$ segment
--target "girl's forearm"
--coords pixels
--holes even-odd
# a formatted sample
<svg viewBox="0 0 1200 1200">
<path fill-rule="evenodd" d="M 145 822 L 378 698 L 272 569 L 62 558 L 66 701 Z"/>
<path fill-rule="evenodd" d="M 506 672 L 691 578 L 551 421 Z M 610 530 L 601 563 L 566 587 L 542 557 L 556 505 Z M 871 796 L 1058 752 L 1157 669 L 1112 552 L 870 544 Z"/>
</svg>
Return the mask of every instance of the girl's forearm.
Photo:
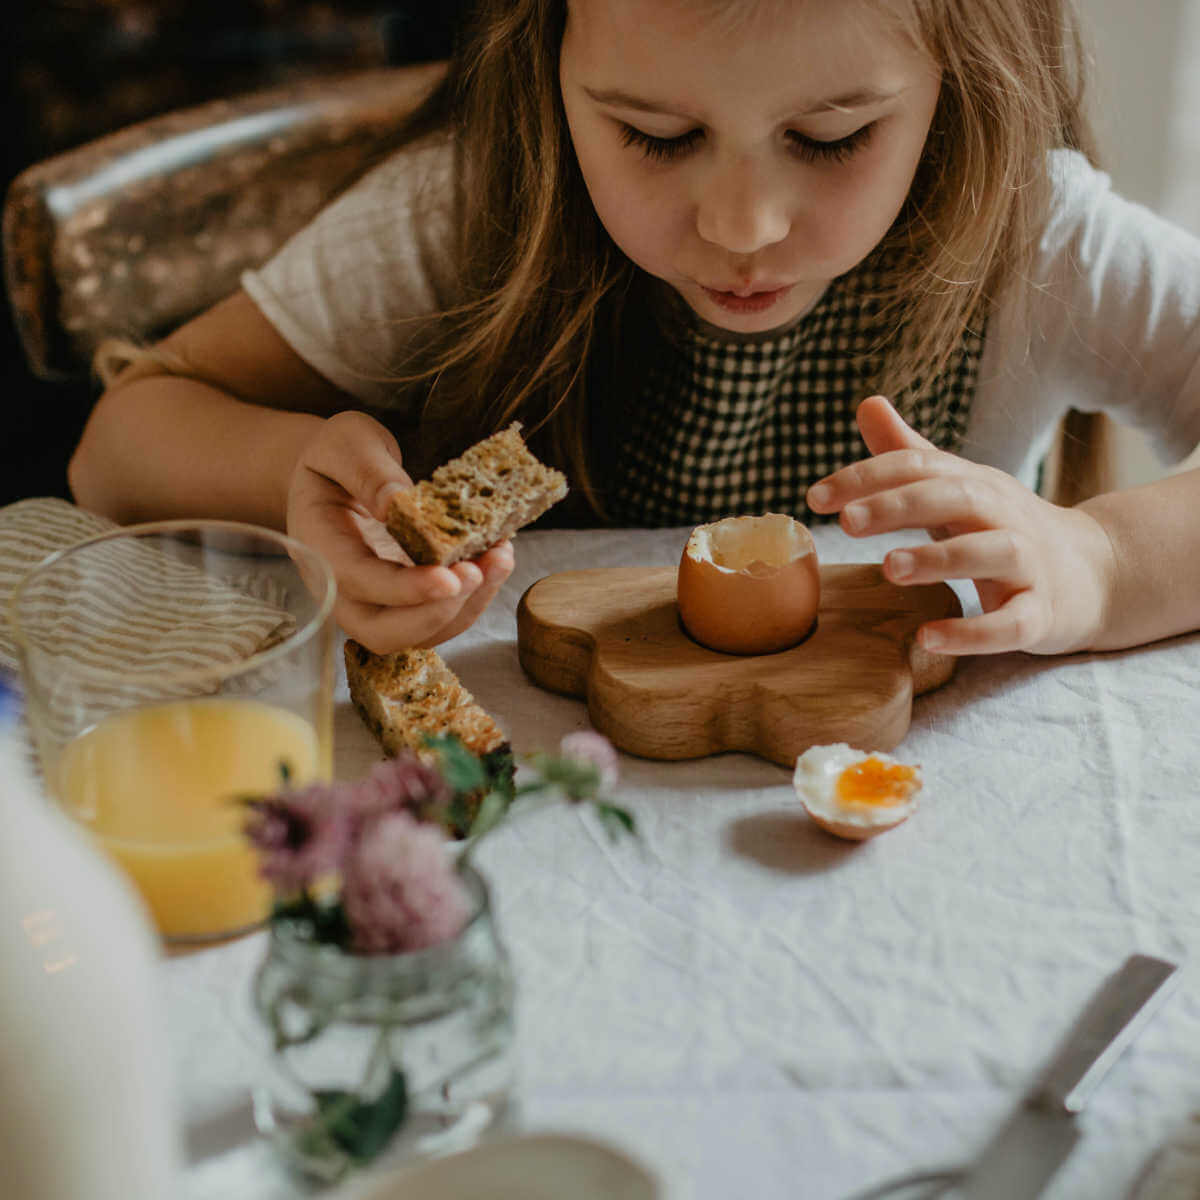
<svg viewBox="0 0 1200 1200">
<path fill-rule="evenodd" d="M 184 516 L 220 517 L 285 528 L 288 484 L 302 448 L 322 424 L 320 416 L 247 404 L 208 384 L 174 376 L 150 376 L 120 386 L 101 397 L 86 426 L 67 473 L 76 503 L 123 523 Z"/>
<path fill-rule="evenodd" d="M 1097 496 L 1077 506 L 1099 522 L 1113 547 L 1113 566 L 1104 628 L 1090 649 L 1107 650 L 1129 647 L 1200 628 L 1200 470 L 1189 470 L 1140 487 Z"/>
</svg>

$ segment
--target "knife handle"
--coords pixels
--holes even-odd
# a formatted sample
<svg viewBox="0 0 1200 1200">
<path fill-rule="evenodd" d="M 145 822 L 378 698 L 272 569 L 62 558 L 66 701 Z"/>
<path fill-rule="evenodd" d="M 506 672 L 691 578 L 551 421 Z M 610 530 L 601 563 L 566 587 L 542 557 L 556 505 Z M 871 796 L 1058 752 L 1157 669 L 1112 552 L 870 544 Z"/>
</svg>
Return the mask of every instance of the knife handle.
<svg viewBox="0 0 1200 1200">
<path fill-rule="evenodd" d="M 1033 1088 L 1028 1101 L 1033 1106 L 1075 1113 L 1081 1111 L 1111 1066 L 1139 1033 L 1178 981 L 1177 964 L 1161 959 L 1135 953 L 1099 987 Z"/>
</svg>

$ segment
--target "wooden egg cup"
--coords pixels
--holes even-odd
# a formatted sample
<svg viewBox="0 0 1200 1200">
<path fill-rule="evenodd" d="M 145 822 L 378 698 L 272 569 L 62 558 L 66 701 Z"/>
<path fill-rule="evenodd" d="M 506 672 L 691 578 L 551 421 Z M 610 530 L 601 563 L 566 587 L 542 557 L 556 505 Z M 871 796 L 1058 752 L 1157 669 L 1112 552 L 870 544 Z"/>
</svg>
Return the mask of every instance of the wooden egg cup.
<svg viewBox="0 0 1200 1200">
<path fill-rule="evenodd" d="M 763 656 L 734 656 L 710 650 L 691 639 L 678 621 L 675 568 L 601 568 L 557 573 L 537 581 L 523 594 L 517 610 L 519 658 L 525 673 L 547 690 L 586 699 L 592 724 L 620 748 L 645 758 L 671 760 L 702 757 L 725 751 L 746 751 L 790 768 L 800 753 L 813 745 L 844 741 L 861 750 L 891 750 L 909 729 L 913 697 L 941 685 L 952 675 L 957 659 L 920 649 L 914 632 L 924 621 L 961 615 L 959 599 L 946 584 L 901 587 L 885 581 L 879 564 L 822 564 L 820 606 L 815 630 L 796 647 Z"/>
</svg>

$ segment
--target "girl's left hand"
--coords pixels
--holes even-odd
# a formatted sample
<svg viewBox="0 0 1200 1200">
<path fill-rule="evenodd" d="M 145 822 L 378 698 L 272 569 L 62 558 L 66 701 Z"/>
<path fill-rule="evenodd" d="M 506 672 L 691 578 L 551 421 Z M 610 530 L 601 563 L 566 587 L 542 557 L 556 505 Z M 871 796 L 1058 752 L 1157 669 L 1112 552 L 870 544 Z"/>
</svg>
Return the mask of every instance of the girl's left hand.
<svg viewBox="0 0 1200 1200">
<path fill-rule="evenodd" d="M 1059 507 L 1037 496 L 1009 474 L 939 450 L 909 427 L 883 396 L 865 399 L 857 411 L 858 426 L 872 457 L 839 470 L 811 487 L 806 498 L 814 513 L 840 513 L 840 526 L 854 538 L 922 527 L 934 541 L 888 552 L 882 565 L 885 577 L 900 586 L 969 578 L 975 582 L 983 614 L 928 622 L 918 630 L 918 642 L 927 650 L 950 654 L 976 654 L 1020 650 L 1047 655 L 1087 649 L 1102 633 L 1116 573 L 1112 544 L 1099 522 L 1082 509 Z"/>
</svg>

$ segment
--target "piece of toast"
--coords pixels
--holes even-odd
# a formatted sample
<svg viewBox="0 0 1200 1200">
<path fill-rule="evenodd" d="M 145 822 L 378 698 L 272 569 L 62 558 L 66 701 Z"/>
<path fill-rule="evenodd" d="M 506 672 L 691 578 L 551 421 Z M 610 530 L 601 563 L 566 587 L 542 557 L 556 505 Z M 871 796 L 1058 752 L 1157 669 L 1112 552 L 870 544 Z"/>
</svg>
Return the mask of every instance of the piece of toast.
<svg viewBox="0 0 1200 1200">
<path fill-rule="evenodd" d="M 538 517 L 568 493 L 564 474 L 541 463 L 526 447 L 519 422 L 514 422 L 505 429 L 475 444 L 461 455 L 435 469 L 430 478 L 392 496 L 386 520 L 388 530 L 416 564 L 447 565 L 476 556 Z"/>
<path fill-rule="evenodd" d="M 368 728 L 378 739 L 386 755 L 392 757 L 406 749 L 427 758 L 430 753 L 424 742 L 425 736 L 454 735 L 492 771 L 503 768 L 511 779 L 513 768 L 510 740 L 488 712 L 482 708 L 436 651 L 431 649 L 410 649 L 378 656 L 350 638 L 343 649 L 350 698 Z M 482 793 L 465 798 L 451 832 L 457 836 L 465 835 L 483 797 Z"/>
<path fill-rule="evenodd" d="M 376 735 L 388 757 L 403 749 L 422 750 L 425 735 L 455 734 L 472 753 L 482 756 L 508 745 L 508 738 L 490 715 L 478 703 L 436 651 L 431 649 L 409 649 L 386 655 L 376 655 L 351 638 L 346 640 L 344 653 L 350 697 L 369 729 Z"/>
</svg>

